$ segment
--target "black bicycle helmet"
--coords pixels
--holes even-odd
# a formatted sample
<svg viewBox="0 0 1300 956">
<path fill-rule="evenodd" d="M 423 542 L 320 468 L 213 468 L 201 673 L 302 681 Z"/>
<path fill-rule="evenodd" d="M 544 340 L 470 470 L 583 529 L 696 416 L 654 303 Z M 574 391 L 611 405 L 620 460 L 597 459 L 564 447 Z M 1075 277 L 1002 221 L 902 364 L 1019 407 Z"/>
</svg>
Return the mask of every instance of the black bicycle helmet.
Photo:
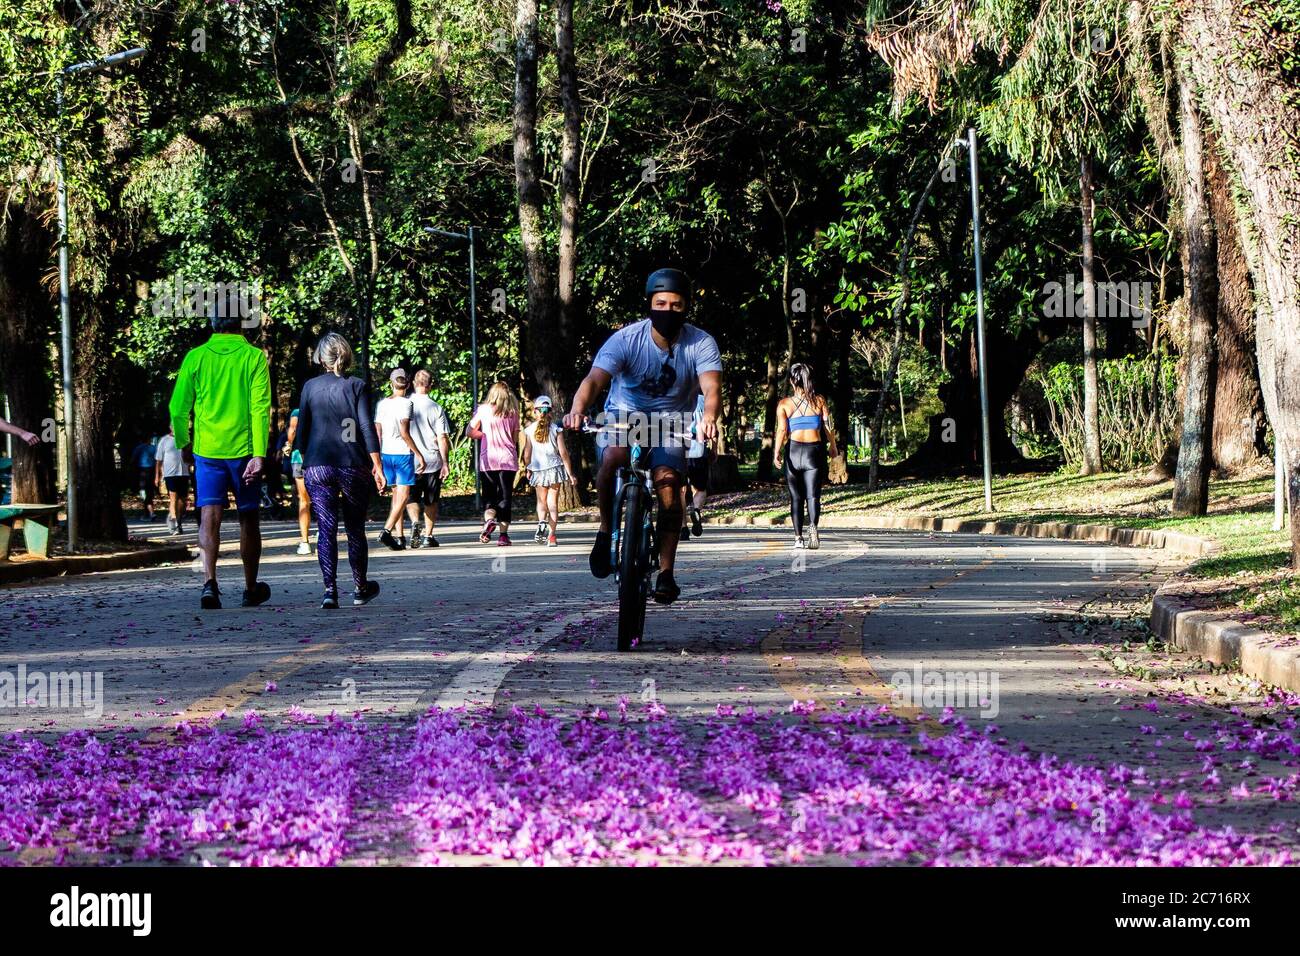
<svg viewBox="0 0 1300 956">
<path fill-rule="evenodd" d="M 689 306 L 692 296 L 692 284 L 689 276 L 678 269 L 664 268 L 651 273 L 646 282 L 646 296 L 648 300 L 657 292 L 671 292 L 681 294 Z"/>
</svg>

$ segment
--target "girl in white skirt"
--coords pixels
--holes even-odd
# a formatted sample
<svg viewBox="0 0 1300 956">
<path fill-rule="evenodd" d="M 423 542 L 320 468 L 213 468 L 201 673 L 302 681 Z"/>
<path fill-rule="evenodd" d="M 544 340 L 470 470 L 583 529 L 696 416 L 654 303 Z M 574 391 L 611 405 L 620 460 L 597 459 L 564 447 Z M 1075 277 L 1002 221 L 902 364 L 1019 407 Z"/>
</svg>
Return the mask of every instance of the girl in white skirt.
<svg viewBox="0 0 1300 956">
<path fill-rule="evenodd" d="M 552 400 L 544 394 L 533 401 L 533 419 L 523 431 L 522 457 L 527 463 L 526 476 L 536 492 L 538 525 L 534 541 L 553 547 L 557 546 L 558 501 L 560 486 L 566 481 L 575 486 L 577 481 L 570 463 L 569 454 L 562 437 L 562 428 L 552 420 Z"/>
</svg>

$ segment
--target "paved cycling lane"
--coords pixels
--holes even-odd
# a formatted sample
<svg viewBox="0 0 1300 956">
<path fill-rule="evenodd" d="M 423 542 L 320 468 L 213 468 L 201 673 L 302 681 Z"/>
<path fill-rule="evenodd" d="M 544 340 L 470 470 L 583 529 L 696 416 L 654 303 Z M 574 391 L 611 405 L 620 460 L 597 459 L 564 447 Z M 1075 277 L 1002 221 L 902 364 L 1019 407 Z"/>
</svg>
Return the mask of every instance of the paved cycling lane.
<svg viewBox="0 0 1300 956">
<path fill-rule="evenodd" d="M 199 612 L 196 571 L 182 567 L 87 576 L 0 591 L 0 670 L 103 673 L 103 715 L 22 707 L 0 711 L 0 728 L 63 729 L 84 726 L 148 726 L 244 710 L 412 714 L 435 706 L 537 704 L 552 708 L 616 707 L 621 697 L 689 714 L 730 706 L 788 707 L 795 699 L 875 698 L 894 673 L 914 667 L 1000 671 L 1000 706 L 1028 707 L 1053 684 L 1052 668 L 1064 665 L 1053 626 L 1041 617 L 1076 609 L 1125 579 L 1150 573 L 1158 557 L 1148 552 L 1044 541 L 878 532 L 829 531 L 819 552 L 794 552 L 781 529 L 713 527 L 681 548 L 679 571 L 684 597 L 668 609 L 650 604 L 644 645 L 626 655 L 614 651 L 614 586 L 591 578 L 585 566 L 589 531 L 566 525 L 561 548 L 541 548 L 524 539 L 509 549 L 479 545 L 471 525 L 440 528 L 440 549 L 414 552 L 372 551 L 372 572 L 385 589 L 369 608 L 321 611 L 316 559 L 292 554 L 293 534 L 284 525 L 270 528 L 263 573 L 275 596 L 264 608 Z M 821 648 L 796 640 L 809 626 L 839 615 L 847 623 Z M 228 605 L 237 605 L 238 567 L 231 550 L 221 567 Z"/>
<path fill-rule="evenodd" d="M 0 706 L 0 729 L 52 734 L 78 728 L 151 730 L 161 740 L 177 722 L 225 716 L 232 725 L 254 710 L 269 727 L 332 713 L 361 714 L 400 724 L 439 707 L 557 715 L 666 712 L 689 738 L 745 711 L 822 714 L 884 705 L 935 737 L 951 731 L 934 719 L 946 705 L 1008 746 L 1097 767 L 1141 765 L 1170 793 L 1214 783 L 1197 808 L 1198 819 L 1292 844 L 1297 837 L 1295 803 L 1219 796 L 1258 778 L 1284 788 L 1289 764 L 1262 745 L 1236 767 L 1222 761 L 1207 769 L 1204 751 L 1225 711 L 1187 701 L 1153 703 L 1152 686 L 1118 677 L 1076 625 L 1079 612 L 1149 595 L 1170 567 L 1158 552 L 1036 539 L 876 531 L 828 531 L 818 552 L 794 552 L 784 529 L 715 526 L 683 545 L 678 566 L 683 598 L 672 607 L 649 606 L 645 642 L 630 654 L 615 651 L 614 582 L 597 582 L 586 571 L 591 528 L 564 526 L 559 548 L 538 547 L 522 536 L 511 549 L 479 545 L 476 527 L 459 522 L 439 529 L 440 549 L 412 552 L 372 551 L 372 573 L 385 590 L 370 607 L 321 611 L 316 558 L 295 556 L 296 533 L 285 523 L 269 527 L 262 577 L 273 587 L 273 602 L 259 609 L 198 610 L 199 573 L 192 566 L 116 572 L 0 589 L 0 680 L 5 673 L 102 675 L 101 707 Z M 236 604 L 239 574 L 232 541 L 220 566 L 229 604 Z M 906 700 L 896 692 L 907 681 L 924 689 L 937 679 L 940 696 Z"/>
</svg>

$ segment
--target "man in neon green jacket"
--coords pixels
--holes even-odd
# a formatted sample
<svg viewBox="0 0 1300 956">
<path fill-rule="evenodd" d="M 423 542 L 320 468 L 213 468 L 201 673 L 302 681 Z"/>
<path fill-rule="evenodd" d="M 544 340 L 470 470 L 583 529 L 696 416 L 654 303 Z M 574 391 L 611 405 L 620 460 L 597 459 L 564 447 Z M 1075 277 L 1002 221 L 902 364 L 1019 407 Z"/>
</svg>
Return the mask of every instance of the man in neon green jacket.
<svg viewBox="0 0 1300 956">
<path fill-rule="evenodd" d="M 258 606 L 270 598 L 270 587 L 257 579 L 262 547 L 259 516 L 260 492 L 270 429 L 270 389 L 268 363 L 262 351 L 243 338 L 239 316 L 215 316 L 211 320 L 214 331 L 208 342 L 186 353 L 168 406 L 176 442 L 195 462 L 196 507 L 200 510 L 200 548 L 205 575 L 200 607 L 208 610 L 222 607 L 216 574 L 222 516 L 229 492 L 235 496 L 240 526 L 240 550 L 245 579 L 242 606 Z"/>
</svg>

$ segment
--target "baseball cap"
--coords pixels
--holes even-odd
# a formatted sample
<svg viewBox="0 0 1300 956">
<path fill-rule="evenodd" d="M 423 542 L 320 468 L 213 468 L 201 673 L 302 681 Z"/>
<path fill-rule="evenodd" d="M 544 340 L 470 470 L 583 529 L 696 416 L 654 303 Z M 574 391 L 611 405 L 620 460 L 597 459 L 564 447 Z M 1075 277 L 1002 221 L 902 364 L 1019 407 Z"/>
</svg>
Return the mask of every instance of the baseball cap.
<svg viewBox="0 0 1300 956">
<path fill-rule="evenodd" d="M 544 409 L 550 409 L 552 406 L 552 401 L 550 397 L 546 395 L 541 395 L 534 399 L 533 404 L 535 408 Z"/>
<path fill-rule="evenodd" d="M 407 372 L 402 368 L 395 368 L 390 375 L 390 381 L 407 380 Z"/>
</svg>

